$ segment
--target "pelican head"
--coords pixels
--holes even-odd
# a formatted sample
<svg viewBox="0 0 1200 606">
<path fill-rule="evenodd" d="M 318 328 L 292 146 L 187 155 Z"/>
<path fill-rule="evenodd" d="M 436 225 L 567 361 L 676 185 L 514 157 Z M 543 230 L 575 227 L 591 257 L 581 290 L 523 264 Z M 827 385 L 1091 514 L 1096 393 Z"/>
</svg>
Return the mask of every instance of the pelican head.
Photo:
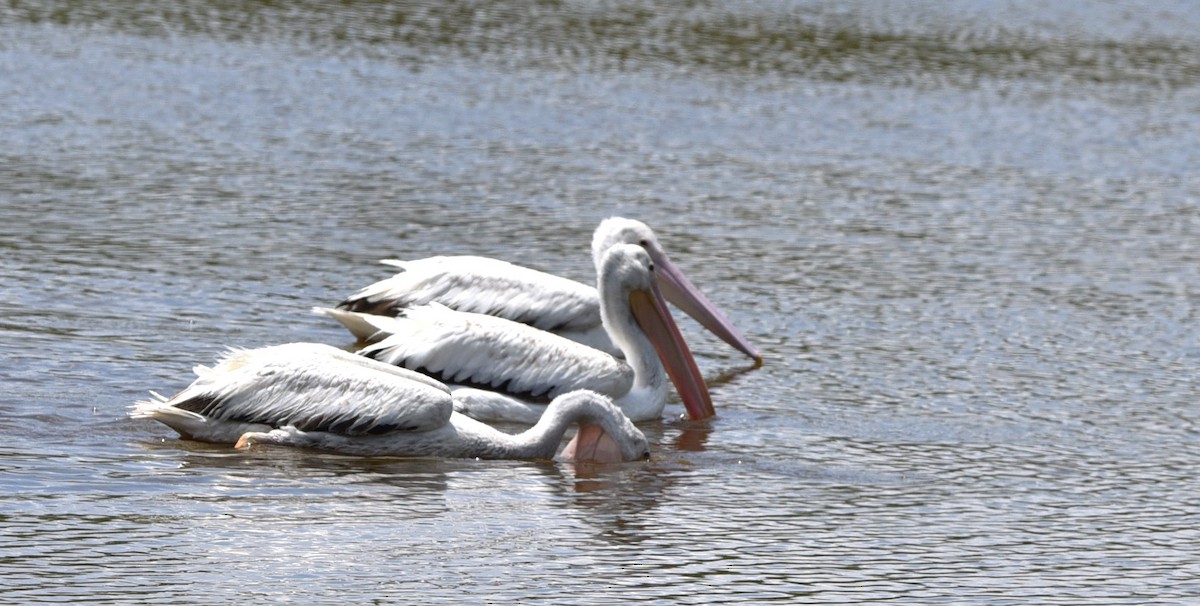
<svg viewBox="0 0 1200 606">
<path fill-rule="evenodd" d="M 617 244 L 607 250 L 599 268 L 602 313 L 606 326 L 611 327 L 610 334 L 635 368 L 643 368 L 647 374 L 658 374 L 664 368 L 676 388 L 691 419 L 702 419 L 714 415 L 711 399 L 697 365 L 670 314 L 655 277 L 656 267 L 648 251 L 637 245 Z M 660 368 L 647 362 L 643 348 L 635 343 L 639 334 L 644 336 L 662 363 Z"/>
<path fill-rule="evenodd" d="M 594 232 L 592 244 L 592 253 L 595 266 L 599 272 L 606 251 L 618 244 L 629 244 L 639 246 L 645 250 L 655 265 L 655 272 L 664 297 L 724 341 L 753 359 L 759 367 L 762 363 L 762 356 L 732 324 L 730 320 L 702 293 L 670 259 L 660 244 L 654 232 L 642 222 L 622 217 L 612 217 L 602 221 Z"/>
<path fill-rule="evenodd" d="M 603 463 L 629 461 L 649 458 L 648 442 L 644 435 L 610 398 L 589 390 L 576 390 L 559 396 L 551 403 L 544 416 L 569 415 L 579 426 L 577 433 L 558 457 L 563 460 L 581 462 L 585 461 Z"/>
</svg>

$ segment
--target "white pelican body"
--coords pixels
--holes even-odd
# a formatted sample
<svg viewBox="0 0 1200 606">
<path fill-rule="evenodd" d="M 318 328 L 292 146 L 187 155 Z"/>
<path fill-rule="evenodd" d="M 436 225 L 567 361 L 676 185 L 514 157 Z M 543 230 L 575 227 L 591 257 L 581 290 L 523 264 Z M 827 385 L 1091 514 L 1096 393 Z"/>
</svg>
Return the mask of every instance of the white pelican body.
<svg viewBox="0 0 1200 606">
<path fill-rule="evenodd" d="M 412 261 L 386 260 L 382 262 L 402 269 L 400 273 L 362 289 L 339 304 L 339 309 L 384 315 L 394 315 L 409 307 L 436 302 L 456 310 L 488 314 L 531 325 L 619 356 L 620 351 L 601 324 L 600 296 L 595 288 L 564 278 L 487 257 L 467 256 L 439 256 Z M 594 232 L 592 244 L 593 262 L 597 273 L 605 252 L 615 244 L 635 244 L 645 249 L 655 264 L 664 296 L 722 339 L 761 364 L 761 355 L 732 324 L 690 281 L 666 255 L 653 231 L 642 222 L 613 216 L 603 221 Z"/>
<path fill-rule="evenodd" d="M 338 308 L 364 313 L 393 316 L 408 308 L 436 302 L 455 310 L 493 315 L 529 325 L 613 354 L 618 353 L 603 327 L 599 307 L 599 297 L 595 288 L 575 281 L 489 257 L 469 256 L 436 256 L 413 261 L 387 260 L 381 262 L 399 268 L 400 273 L 364 288 L 342 302 Z"/>
<path fill-rule="evenodd" d="M 421 374 L 319 344 L 296 343 L 250 350 L 232 350 L 213 367 L 196 366 L 197 380 L 174 397 L 134 403 L 130 417 L 156 419 L 189 439 L 238 445 L 273 444 L 322 449 L 350 454 L 504 459 L 509 458 L 553 458 L 568 426 L 579 423 L 578 437 L 603 430 L 615 451 L 596 455 L 580 444 L 587 437 L 573 441 L 567 450 L 579 459 L 630 460 L 648 457 L 647 439 L 607 397 L 588 391 L 573 391 L 555 399 L 537 425 L 518 435 L 507 434 L 455 412 L 447 387 Z"/>
<path fill-rule="evenodd" d="M 452 385 L 457 410 L 478 419 L 533 422 L 544 412 L 546 400 L 575 389 L 589 389 L 611 396 L 629 418 L 640 421 L 660 418 L 667 399 L 667 374 L 674 382 L 692 419 L 713 415 L 711 401 L 703 380 L 658 291 L 653 265 L 647 252 L 639 246 L 620 244 L 609 248 L 602 260 L 600 277 L 601 311 L 608 334 L 626 356 L 624 360 L 531 326 L 487 315 L 457 311 L 435 304 L 407 309 L 396 318 L 319 308 L 342 323 L 360 338 L 385 338 L 359 351 L 362 355 L 429 374 Z"/>
</svg>

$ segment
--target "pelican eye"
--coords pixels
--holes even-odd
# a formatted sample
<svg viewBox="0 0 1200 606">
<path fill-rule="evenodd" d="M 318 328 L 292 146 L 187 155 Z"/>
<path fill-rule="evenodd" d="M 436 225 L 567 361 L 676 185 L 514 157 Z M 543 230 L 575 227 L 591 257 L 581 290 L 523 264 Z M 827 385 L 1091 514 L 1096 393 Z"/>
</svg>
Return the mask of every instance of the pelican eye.
<svg viewBox="0 0 1200 606">
<path fill-rule="evenodd" d="M 644 248 L 648 248 L 649 247 L 649 243 L 648 239 L 641 239 L 638 244 Z"/>
</svg>

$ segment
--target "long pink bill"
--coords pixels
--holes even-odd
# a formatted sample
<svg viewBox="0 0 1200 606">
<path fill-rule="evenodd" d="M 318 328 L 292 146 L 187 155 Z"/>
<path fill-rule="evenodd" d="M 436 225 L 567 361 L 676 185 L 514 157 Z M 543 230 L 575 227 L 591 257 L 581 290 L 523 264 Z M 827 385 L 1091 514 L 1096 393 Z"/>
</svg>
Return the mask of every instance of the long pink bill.
<svg viewBox="0 0 1200 606">
<path fill-rule="evenodd" d="M 762 356 L 752 344 L 735 328 L 727 317 L 712 303 L 702 293 L 662 251 L 650 250 L 664 297 L 678 307 L 724 341 L 753 359 L 758 367 L 762 365 Z"/>
<path fill-rule="evenodd" d="M 675 386 L 691 419 L 704 419 L 714 415 L 715 411 L 707 388 L 696 364 L 668 310 L 665 302 L 657 287 L 652 284 L 650 291 L 635 289 L 628 295 L 634 317 L 653 345 L 668 374 Z"/>
</svg>

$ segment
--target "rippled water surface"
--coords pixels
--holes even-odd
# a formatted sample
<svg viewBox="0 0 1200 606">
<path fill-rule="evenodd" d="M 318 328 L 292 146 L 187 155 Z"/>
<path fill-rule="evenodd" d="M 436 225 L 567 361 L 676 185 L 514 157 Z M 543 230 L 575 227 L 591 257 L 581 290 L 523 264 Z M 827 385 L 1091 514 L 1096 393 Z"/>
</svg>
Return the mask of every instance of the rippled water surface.
<svg viewBox="0 0 1200 606">
<path fill-rule="evenodd" d="M 1189 2 L 1082 2 L 1061 6 L 1014 2 L 345 2 L 329 7 L 307 2 L 5 2 L 0 14 L 0 602 L 499 602 L 1148 604 L 1200 601 L 1200 411 L 1196 373 L 1200 356 L 1200 15 Z M 560 463 L 364 459 L 282 449 L 242 452 L 179 440 L 165 427 L 123 416 L 149 390 L 176 391 L 225 348 L 307 340 L 349 345 L 339 326 L 307 312 L 389 273 L 375 259 L 468 253 L 496 256 L 589 281 L 589 232 L 607 215 L 636 216 L 654 227 L 675 260 L 765 353 L 759 370 L 687 319 L 682 326 L 712 387 L 718 418 L 685 423 L 675 402 L 662 422 L 647 424 L 652 460 L 600 469 Z"/>
</svg>

